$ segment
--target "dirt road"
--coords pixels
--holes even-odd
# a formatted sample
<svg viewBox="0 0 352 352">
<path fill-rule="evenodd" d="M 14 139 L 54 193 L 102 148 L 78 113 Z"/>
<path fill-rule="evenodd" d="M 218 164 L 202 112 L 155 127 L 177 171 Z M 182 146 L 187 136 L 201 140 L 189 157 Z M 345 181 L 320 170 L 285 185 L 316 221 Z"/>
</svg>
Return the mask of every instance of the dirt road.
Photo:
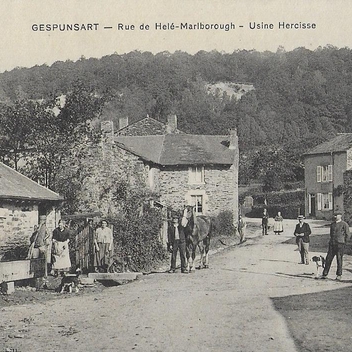
<svg viewBox="0 0 352 352">
<path fill-rule="evenodd" d="M 48 301 L 42 304 L 33 304 L 8 307 L 1 309 L 0 332 L 0 350 L 21 352 L 34 351 L 176 351 L 196 352 L 201 351 L 259 351 L 268 352 L 279 351 L 286 352 L 297 351 L 293 340 L 290 336 L 284 319 L 274 308 L 271 298 L 276 297 L 331 289 L 335 282 L 322 280 L 310 280 L 304 277 L 312 274 L 315 270 L 313 263 L 309 265 L 298 265 L 299 256 L 295 244 L 284 244 L 285 240 L 292 238 L 294 222 L 287 222 L 284 234 L 280 236 L 270 235 L 261 237 L 259 226 L 246 229 L 250 236 L 244 244 L 230 247 L 210 256 L 210 268 L 186 275 L 178 272 L 174 274 L 160 273 L 144 276 L 139 280 L 124 286 L 113 287 L 97 293 Z"/>
</svg>

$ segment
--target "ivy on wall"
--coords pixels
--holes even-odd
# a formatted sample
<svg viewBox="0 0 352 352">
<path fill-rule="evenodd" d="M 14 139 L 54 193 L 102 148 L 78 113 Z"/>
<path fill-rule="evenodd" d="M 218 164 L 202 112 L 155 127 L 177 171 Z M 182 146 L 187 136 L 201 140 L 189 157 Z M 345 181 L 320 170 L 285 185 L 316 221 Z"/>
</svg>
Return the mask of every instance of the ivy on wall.
<svg viewBox="0 0 352 352">
<path fill-rule="evenodd" d="M 345 171 L 343 176 L 344 180 L 343 193 L 344 216 L 344 220 L 350 224 L 351 224 L 352 220 L 352 170 L 348 170 L 346 171 Z"/>
</svg>

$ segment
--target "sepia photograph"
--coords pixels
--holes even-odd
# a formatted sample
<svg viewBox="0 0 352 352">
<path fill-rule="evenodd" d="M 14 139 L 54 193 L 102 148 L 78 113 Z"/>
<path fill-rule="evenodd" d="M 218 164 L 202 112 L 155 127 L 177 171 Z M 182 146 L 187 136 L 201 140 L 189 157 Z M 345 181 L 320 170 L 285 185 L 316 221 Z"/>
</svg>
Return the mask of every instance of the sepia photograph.
<svg viewBox="0 0 352 352">
<path fill-rule="evenodd" d="M 334 352 L 351 351 L 352 281 L 352 90 L 352 4 L 345 1 L 231 0 L 105 0 L 19 1 L 1 1 L 0 108 L 0 352 L 63 351 L 220 352 Z"/>
</svg>

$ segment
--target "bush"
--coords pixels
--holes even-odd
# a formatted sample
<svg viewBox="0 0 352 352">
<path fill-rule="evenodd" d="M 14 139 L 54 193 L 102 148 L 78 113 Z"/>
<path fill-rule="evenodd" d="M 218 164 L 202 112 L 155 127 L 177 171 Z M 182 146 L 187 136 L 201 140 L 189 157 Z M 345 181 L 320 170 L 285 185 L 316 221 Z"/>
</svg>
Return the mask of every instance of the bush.
<svg viewBox="0 0 352 352">
<path fill-rule="evenodd" d="M 109 219 L 114 226 L 114 250 L 117 255 L 121 257 L 127 256 L 131 256 L 131 262 L 135 270 L 139 271 L 148 270 L 154 267 L 156 263 L 164 260 L 167 258 L 167 254 L 160 240 L 160 231 L 162 223 L 162 218 L 161 213 L 158 209 L 150 208 L 143 212 L 143 215 L 133 214 L 132 217 L 130 213 L 127 217 Z"/>
<path fill-rule="evenodd" d="M 284 218 L 293 219 L 297 218 L 297 215 L 304 214 L 305 208 L 304 204 L 305 194 L 303 190 L 298 191 L 276 192 L 266 193 L 262 193 L 252 194 L 254 205 L 249 213 L 244 214 L 248 217 L 261 217 L 264 206 L 268 210 L 270 217 L 274 217 L 279 210 Z M 265 200 L 267 201 L 267 205 L 265 205 Z"/>
<path fill-rule="evenodd" d="M 159 262 L 167 259 L 167 253 L 161 242 L 160 233 L 163 222 L 162 213 L 160 209 L 150 207 L 149 202 L 153 195 L 141 188 L 131 188 L 131 186 L 123 183 L 116 185 L 115 200 L 115 205 L 122 211 L 118 214 L 108 219 L 114 226 L 114 251 L 119 257 L 131 256 L 131 262 L 134 269 L 139 271 L 148 270 L 154 267 Z"/>
<path fill-rule="evenodd" d="M 297 207 L 296 207 L 292 205 L 274 205 L 270 206 L 258 205 L 253 206 L 251 211 L 245 214 L 247 217 L 254 218 L 261 218 L 262 216 L 264 207 L 268 210 L 269 216 L 272 218 L 276 216 L 279 211 L 280 211 L 284 219 L 296 219 L 299 214 L 303 214 L 304 210 L 304 206 L 302 209 L 298 203 Z"/>
<path fill-rule="evenodd" d="M 352 172 L 351 170 L 347 170 L 344 174 L 344 180 L 343 195 L 344 215 L 344 220 L 350 224 L 352 224 Z"/>
<path fill-rule="evenodd" d="M 236 230 L 234 224 L 233 213 L 230 211 L 223 211 L 218 214 L 216 218 L 213 219 L 214 225 L 214 230 L 213 235 L 214 237 L 221 236 L 230 236 L 235 234 Z"/>
</svg>

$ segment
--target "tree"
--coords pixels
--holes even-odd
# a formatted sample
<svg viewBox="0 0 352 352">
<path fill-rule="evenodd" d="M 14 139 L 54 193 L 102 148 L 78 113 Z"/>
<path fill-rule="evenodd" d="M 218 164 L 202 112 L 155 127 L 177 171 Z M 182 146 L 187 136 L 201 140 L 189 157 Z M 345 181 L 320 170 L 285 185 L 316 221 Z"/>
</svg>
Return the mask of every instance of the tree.
<svg viewBox="0 0 352 352">
<path fill-rule="evenodd" d="M 84 146 L 94 135 L 91 125 L 91 121 L 99 114 L 104 103 L 104 97 L 95 95 L 93 91 L 88 90 L 80 84 L 74 86 L 72 91 L 66 95 L 65 102 L 61 104 L 56 100 L 50 101 L 42 105 L 42 110 L 33 116 L 32 140 L 32 144 L 35 151 L 31 156 L 27 169 L 31 177 L 39 179 L 48 187 L 56 191 L 60 191 L 59 183 L 56 177 L 63 165 L 65 160 L 74 160 Z"/>
<path fill-rule="evenodd" d="M 33 146 L 32 140 L 33 122 L 34 124 L 33 116 L 40 114 L 43 110 L 41 105 L 39 102 L 35 102 L 28 100 L 21 100 L 9 105 L 2 105 L 0 108 L 0 136 L 2 137 L 0 140 L 0 146 L 2 157 L 6 157 L 10 164 L 13 164 L 15 169 L 18 170 L 18 162 L 21 157 L 27 150 Z"/>
</svg>

